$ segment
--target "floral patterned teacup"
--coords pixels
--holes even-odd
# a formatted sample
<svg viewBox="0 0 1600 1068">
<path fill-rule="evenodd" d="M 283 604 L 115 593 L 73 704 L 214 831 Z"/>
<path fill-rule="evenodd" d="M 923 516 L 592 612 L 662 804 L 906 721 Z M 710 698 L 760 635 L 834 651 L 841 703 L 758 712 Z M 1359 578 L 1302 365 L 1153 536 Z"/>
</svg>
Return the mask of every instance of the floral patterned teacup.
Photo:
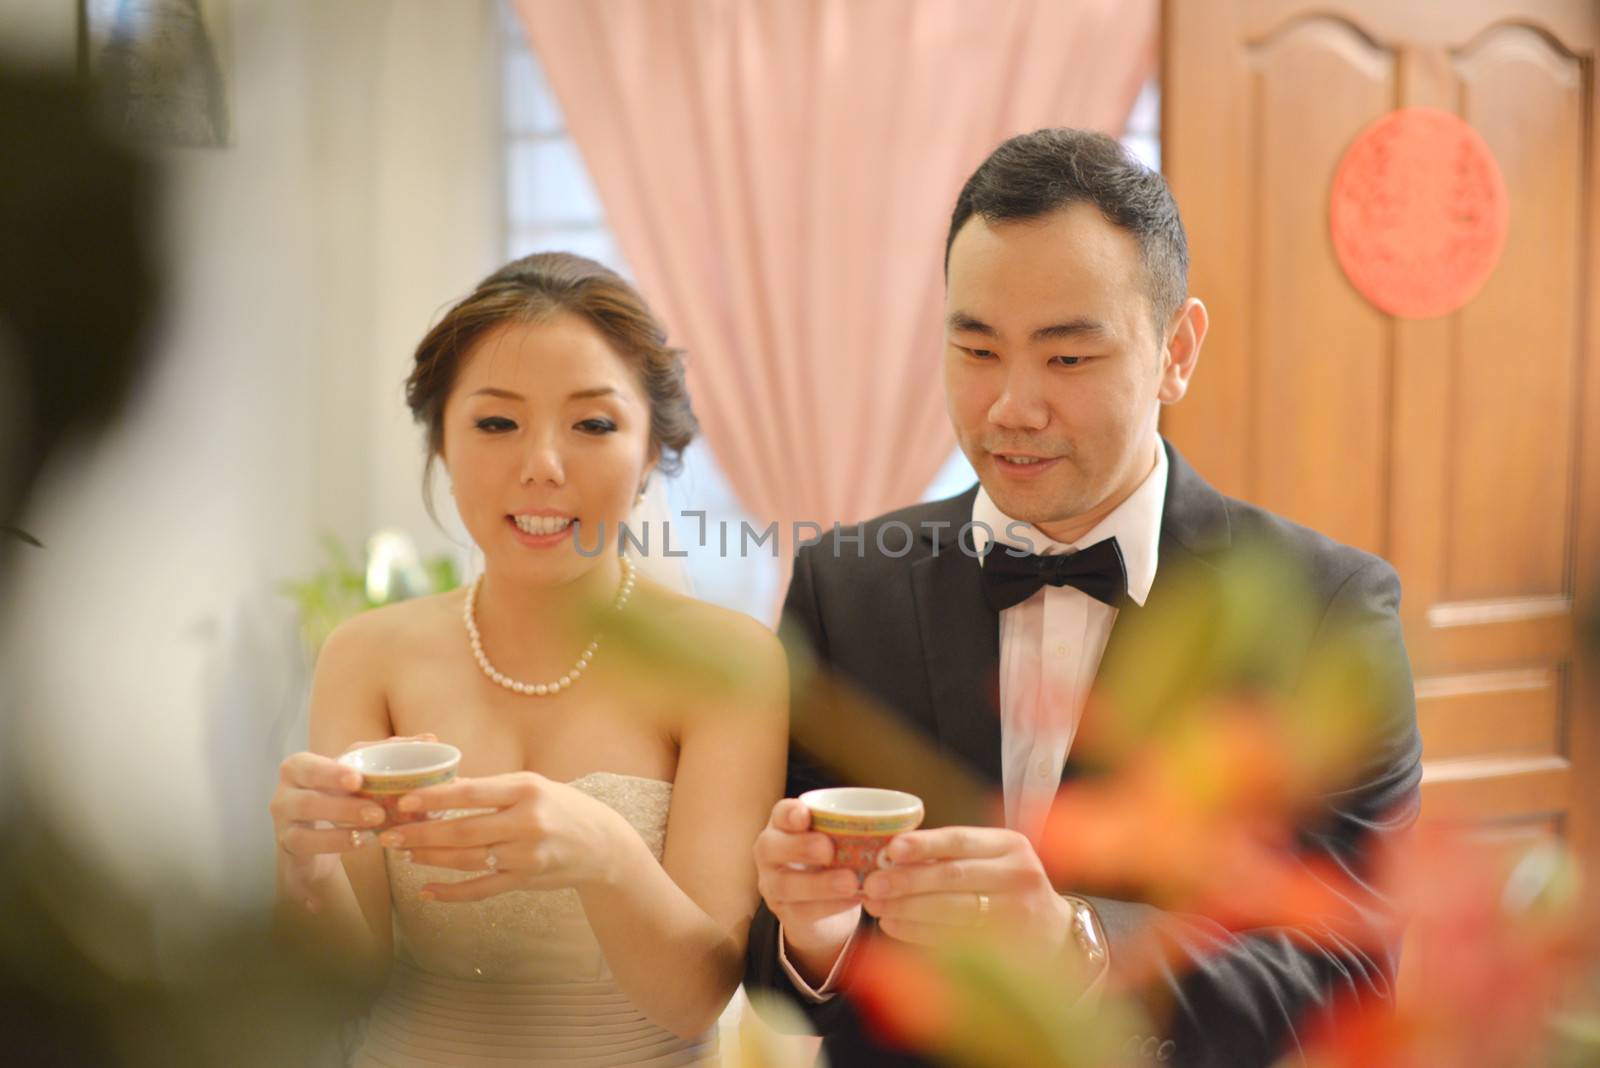
<svg viewBox="0 0 1600 1068">
<path fill-rule="evenodd" d="M 835 844 L 834 866 L 853 870 L 860 881 L 883 862 L 882 850 L 897 834 L 917 828 L 925 815 L 922 800 L 913 794 L 893 790 L 864 787 L 841 787 L 808 791 L 798 798 L 810 810 L 812 829 L 828 835 Z"/>
<path fill-rule="evenodd" d="M 380 830 L 396 824 L 418 821 L 427 817 L 425 812 L 401 812 L 396 807 L 401 797 L 411 791 L 451 781 L 455 778 L 462 753 L 457 748 L 445 743 L 405 740 L 384 742 L 349 751 L 338 758 L 339 763 L 354 768 L 362 774 L 362 783 L 356 795 L 375 801 L 385 809 L 386 818 Z"/>
</svg>

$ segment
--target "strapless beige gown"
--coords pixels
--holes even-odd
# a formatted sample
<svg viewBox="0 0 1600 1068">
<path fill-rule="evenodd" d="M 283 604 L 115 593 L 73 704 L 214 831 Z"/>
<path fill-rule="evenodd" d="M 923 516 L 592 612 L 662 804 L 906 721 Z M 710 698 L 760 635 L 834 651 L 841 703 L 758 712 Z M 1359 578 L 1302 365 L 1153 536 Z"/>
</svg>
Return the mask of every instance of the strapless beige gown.
<svg viewBox="0 0 1600 1068">
<path fill-rule="evenodd" d="M 394 964 L 389 983 L 370 1015 L 364 1036 L 351 1061 L 353 1068 L 496 1065 L 641 1066 L 658 1067 L 717 1064 L 716 1031 L 687 1041 L 650 1022 L 616 986 L 575 891 L 515 891 L 474 903 L 424 903 L 416 896 L 423 884 L 471 878 L 471 874 L 408 863 L 391 854 L 387 859 L 393 906 Z M 662 854 L 672 789 L 668 782 L 601 772 L 588 775 L 570 784 L 616 809 L 633 825 L 658 859 Z"/>
</svg>

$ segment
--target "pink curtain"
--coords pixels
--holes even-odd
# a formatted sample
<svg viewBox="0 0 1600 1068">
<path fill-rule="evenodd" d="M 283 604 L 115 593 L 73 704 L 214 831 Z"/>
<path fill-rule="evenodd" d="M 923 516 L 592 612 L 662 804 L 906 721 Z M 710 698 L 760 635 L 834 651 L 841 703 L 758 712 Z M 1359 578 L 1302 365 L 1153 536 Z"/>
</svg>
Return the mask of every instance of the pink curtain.
<svg viewBox="0 0 1600 1068">
<path fill-rule="evenodd" d="M 941 384 L 943 239 L 959 186 L 987 153 L 1007 136 L 1051 124 L 1119 132 L 1156 56 L 1156 0 L 514 0 L 591 173 L 624 256 L 649 300 L 690 355 L 690 384 L 706 438 L 748 511 L 761 523 L 854 521 L 916 500 L 953 450 Z"/>
</svg>

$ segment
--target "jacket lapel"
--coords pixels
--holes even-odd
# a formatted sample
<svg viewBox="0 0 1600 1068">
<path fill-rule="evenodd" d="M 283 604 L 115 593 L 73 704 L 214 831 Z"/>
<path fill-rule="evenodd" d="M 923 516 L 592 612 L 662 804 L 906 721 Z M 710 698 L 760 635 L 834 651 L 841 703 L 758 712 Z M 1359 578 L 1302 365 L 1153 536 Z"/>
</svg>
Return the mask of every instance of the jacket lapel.
<svg viewBox="0 0 1600 1068">
<path fill-rule="evenodd" d="M 946 529 L 923 528 L 931 553 L 911 565 L 911 580 L 938 741 L 941 750 L 970 764 L 988 783 L 999 784 L 1001 767 L 1001 740 L 998 695 L 999 649 L 999 617 L 983 597 L 980 566 L 974 555 L 971 539 L 958 536 L 962 527 L 969 522 L 977 487 L 951 500 L 938 517 L 951 523 Z"/>
<path fill-rule="evenodd" d="M 1127 657 L 1137 653 L 1140 635 L 1149 632 L 1149 622 L 1174 609 L 1185 599 L 1179 590 L 1187 576 L 1190 580 L 1189 592 L 1194 592 L 1193 577 L 1215 575 L 1216 569 L 1210 559 L 1231 545 L 1231 533 L 1224 497 L 1203 480 L 1171 445 L 1162 441 L 1168 457 L 1168 483 L 1161 521 L 1157 571 L 1143 606 L 1128 602 L 1118 611 L 1086 705 L 1085 716 L 1112 711 L 1105 694 L 1105 680 L 1120 669 Z M 1091 770 L 1073 748 L 1064 767 L 1062 778 L 1064 783 Z"/>
</svg>

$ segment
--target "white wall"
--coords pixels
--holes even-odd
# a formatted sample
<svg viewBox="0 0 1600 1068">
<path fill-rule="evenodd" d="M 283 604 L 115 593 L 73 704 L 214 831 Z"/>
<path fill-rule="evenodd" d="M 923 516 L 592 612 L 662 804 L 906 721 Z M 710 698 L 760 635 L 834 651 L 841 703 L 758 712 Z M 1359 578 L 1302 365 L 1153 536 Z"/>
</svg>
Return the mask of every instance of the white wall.
<svg viewBox="0 0 1600 1068">
<path fill-rule="evenodd" d="M 77 34 L 77 4 L 68 0 L 0 0 L 0 41 L 12 56 L 22 56 L 41 63 L 70 66 L 76 62 Z"/>
<path fill-rule="evenodd" d="M 230 6 L 232 147 L 167 152 L 173 300 L 158 342 L 161 359 L 127 420 L 90 453 L 56 469 L 27 524 L 48 546 L 25 559 L 0 642 L 0 670 L 19 702 L 23 778 L 117 874 L 138 886 L 187 885 L 226 899 L 259 887 L 271 857 L 264 803 L 279 758 L 276 739 L 300 702 L 289 609 L 277 587 L 317 566 L 314 533 L 326 527 L 354 546 L 379 525 L 407 528 L 429 549 L 450 544 L 429 522 L 420 502 L 421 439 L 402 403 L 411 349 L 439 310 L 495 265 L 500 239 L 500 180 L 493 0 L 235 0 Z M 31 51 L 61 48 L 61 26 L 51 22 L 29 38 Z"/>
</svg>

